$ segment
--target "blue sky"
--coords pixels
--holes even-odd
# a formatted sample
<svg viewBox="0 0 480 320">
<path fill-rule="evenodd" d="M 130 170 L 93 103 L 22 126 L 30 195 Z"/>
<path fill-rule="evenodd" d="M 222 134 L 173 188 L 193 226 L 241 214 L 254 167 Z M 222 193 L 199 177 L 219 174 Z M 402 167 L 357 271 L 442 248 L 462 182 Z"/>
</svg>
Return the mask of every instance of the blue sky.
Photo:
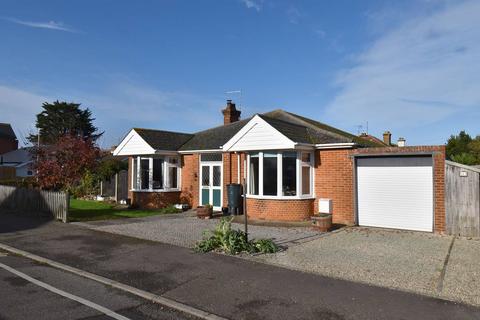
<svg viewBox="0 0 480 320">
<path fill-rule="evenodd" d="M 296 1 L 278 0 L 126 1 L 39 1 L 3 0 L 0 15 L 0 122 L 11 122 L 20 137 L 34 130 L 35 115 L 44 101 L 62 100 L 80 102 L 94 113 L 96 125 L 106 132 L 100 143 L 105 147 L 116 144 L 132 126 L 191 132 L 222 124 L 221 109 L 228 97 L 240 104 L 243 117 L 280 108 L 307 116 L 354 133 L 368 121 L 370 133 L 379 136 L 388 128 L 395 138 L 405 137 L 408 144 L 442 144 L 453 133 L 464 129 L 475 135 L 480 133 L 480 1 L 423 0 L 389 1 Z M 225 94 L 232 90 L 241 90 L 242 94 Z"/>
</svg>

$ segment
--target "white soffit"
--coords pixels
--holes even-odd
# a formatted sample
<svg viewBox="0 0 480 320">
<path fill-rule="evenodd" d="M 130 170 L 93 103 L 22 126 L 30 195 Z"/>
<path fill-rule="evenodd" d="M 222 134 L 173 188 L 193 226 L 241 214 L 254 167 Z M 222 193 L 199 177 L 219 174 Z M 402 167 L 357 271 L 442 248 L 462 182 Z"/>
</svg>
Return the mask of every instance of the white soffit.
<svg viewBox="0 0 480 320">
<path fill-rule="evenodd" d="M 115 156 L 143 155 L 154 154 L 156 150 L 149 145 L 134 129 L 132 129 L 113 152 L 114 157 Z"/>
<path fill-rule="evenodd" d="M 295 143 L 280 132 L 263 119 L 256 114 L 248 123 L 223 146 L 223 151 L 239 151 L 262 150 L 291 149 L 295 148 Z"/>
</svg>

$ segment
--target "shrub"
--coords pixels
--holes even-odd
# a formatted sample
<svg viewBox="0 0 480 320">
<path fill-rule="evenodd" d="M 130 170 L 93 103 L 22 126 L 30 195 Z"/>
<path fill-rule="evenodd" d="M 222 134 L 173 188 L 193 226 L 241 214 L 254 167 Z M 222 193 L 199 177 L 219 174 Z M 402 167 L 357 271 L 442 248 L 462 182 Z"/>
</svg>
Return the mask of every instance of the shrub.
<svg viewBox="0 0 480 320">
<path fill-rule="evenodd" d="M 179 213 L 183 211 L 181 209 L 177 209 L 174 205 L 170 205 L 168 206 L 163 208 L 158 211 L 163 214 L 168 214 Z"/>
<path fill-rule="evenodd" d="M 222 218 L 214 231 L 205 231 L 204 234 L 203 239 L 196 244 L 195 251 L 204 253 L 216 250 L 229 254 L 234 255 L 244 252 L 253 253 L 276 253 L 280 248 L 270 239 L 263 239 L 248 241 L 245 232 L 240 230 L 232 229 L 231 224 L 232 218 Z"/>
</svg>

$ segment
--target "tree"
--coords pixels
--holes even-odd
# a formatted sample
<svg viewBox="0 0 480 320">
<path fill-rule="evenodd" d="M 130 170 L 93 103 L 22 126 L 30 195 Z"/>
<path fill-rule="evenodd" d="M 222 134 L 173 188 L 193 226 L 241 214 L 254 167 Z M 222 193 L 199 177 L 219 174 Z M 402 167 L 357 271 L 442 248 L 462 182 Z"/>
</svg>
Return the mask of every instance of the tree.
<svg viewBox="0 0 480 320">
<path fill-rule="evenodd" d="M 61 137 L 67 135 L 80 137 L 84 140 L 90 140 L 94 142 L 104 133 L 99 131 L 93 124 L 94 119 L 90 110 L 87 108 L 83 110 L 80 108 L 80 104 L 75 103 L 59 102 L 58 100 L 52 103 L 43 103 L 42 108 L 44 109 L 41 113 L 37 114 L 36 126 L 40 132 L 40 136 L 41 144 L 53 144 Z M 38 141 L 38 134 L 30 134 L 28 139 L 32 144 L 36 145 Z"/>
<path fill-rule="evenodd" d="M 480 136 L 476 136 L 473 140 L 465 131 L 461 131 L 458 135 L 453 135 L 449 138 L 447 142 L 446 149 L 447 158 L 453 161 L 464 164 L 469 165 L 475 165 L 480 164 Z"/>
<path fill-rule="evenodd" d="M 99 158 L 100 152 L 91 139 L 85 139 L 82 137 L 67 134 L 57 139 L 56 143 L 49 145 L 44 145 L 35 150 L 34 159 L 34 168 L 37 172 L 38 183 L 42 189 L 59 190 L 71 191 L 75 186 L 79 184 L 82 178 L 86 173 L 94 170 L 97 164 Z"/>
<path fill-rule="evenodd" d="M 446 153 L 447 157 L 451 159 L 452 156 L 457 155 L 464 153 L 469 153 L 469 149 L 468 146 L 469 144 L 472 140 L 471 136 L 464 131 L 463 130 L 457 135 L 451 135 L 447 142 L 446 149 Z"/>
<path fill-rule="evenodd" d="M 96 169 L 95 173 L 99 179 L 104 180 L 109 180 L 113 176 L 119 172 L 123 170 L 128 170 L 128 162 L 115 158 L 110 155 L 105 155 L 102 159 Z"/>
</svg>

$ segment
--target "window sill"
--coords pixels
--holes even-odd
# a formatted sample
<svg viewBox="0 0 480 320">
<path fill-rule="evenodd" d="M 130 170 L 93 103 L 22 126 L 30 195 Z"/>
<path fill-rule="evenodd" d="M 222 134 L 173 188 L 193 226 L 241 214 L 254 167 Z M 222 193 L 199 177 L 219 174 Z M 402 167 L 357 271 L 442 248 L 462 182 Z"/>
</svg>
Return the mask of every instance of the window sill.
<svg viewBox="0 0 480 320">
<path fill-rule="evenodd" d="M 252 199 L 274 200 L 304 200 L 315 199 L 315 196 L 311 195 L 295 196 L 276 196 L 256 195 L 246 195 L 247 199 L 251 198 Z"/>
<path fill-rule="evenodd" d="M 153 190 L 146 190 L 132 189 L 129 191 L 133 192 L 137 192 L 152 193 L 159 193 L 176 192 L 181 192 L 181 189 L 171 189 Z"/>
</svg>

